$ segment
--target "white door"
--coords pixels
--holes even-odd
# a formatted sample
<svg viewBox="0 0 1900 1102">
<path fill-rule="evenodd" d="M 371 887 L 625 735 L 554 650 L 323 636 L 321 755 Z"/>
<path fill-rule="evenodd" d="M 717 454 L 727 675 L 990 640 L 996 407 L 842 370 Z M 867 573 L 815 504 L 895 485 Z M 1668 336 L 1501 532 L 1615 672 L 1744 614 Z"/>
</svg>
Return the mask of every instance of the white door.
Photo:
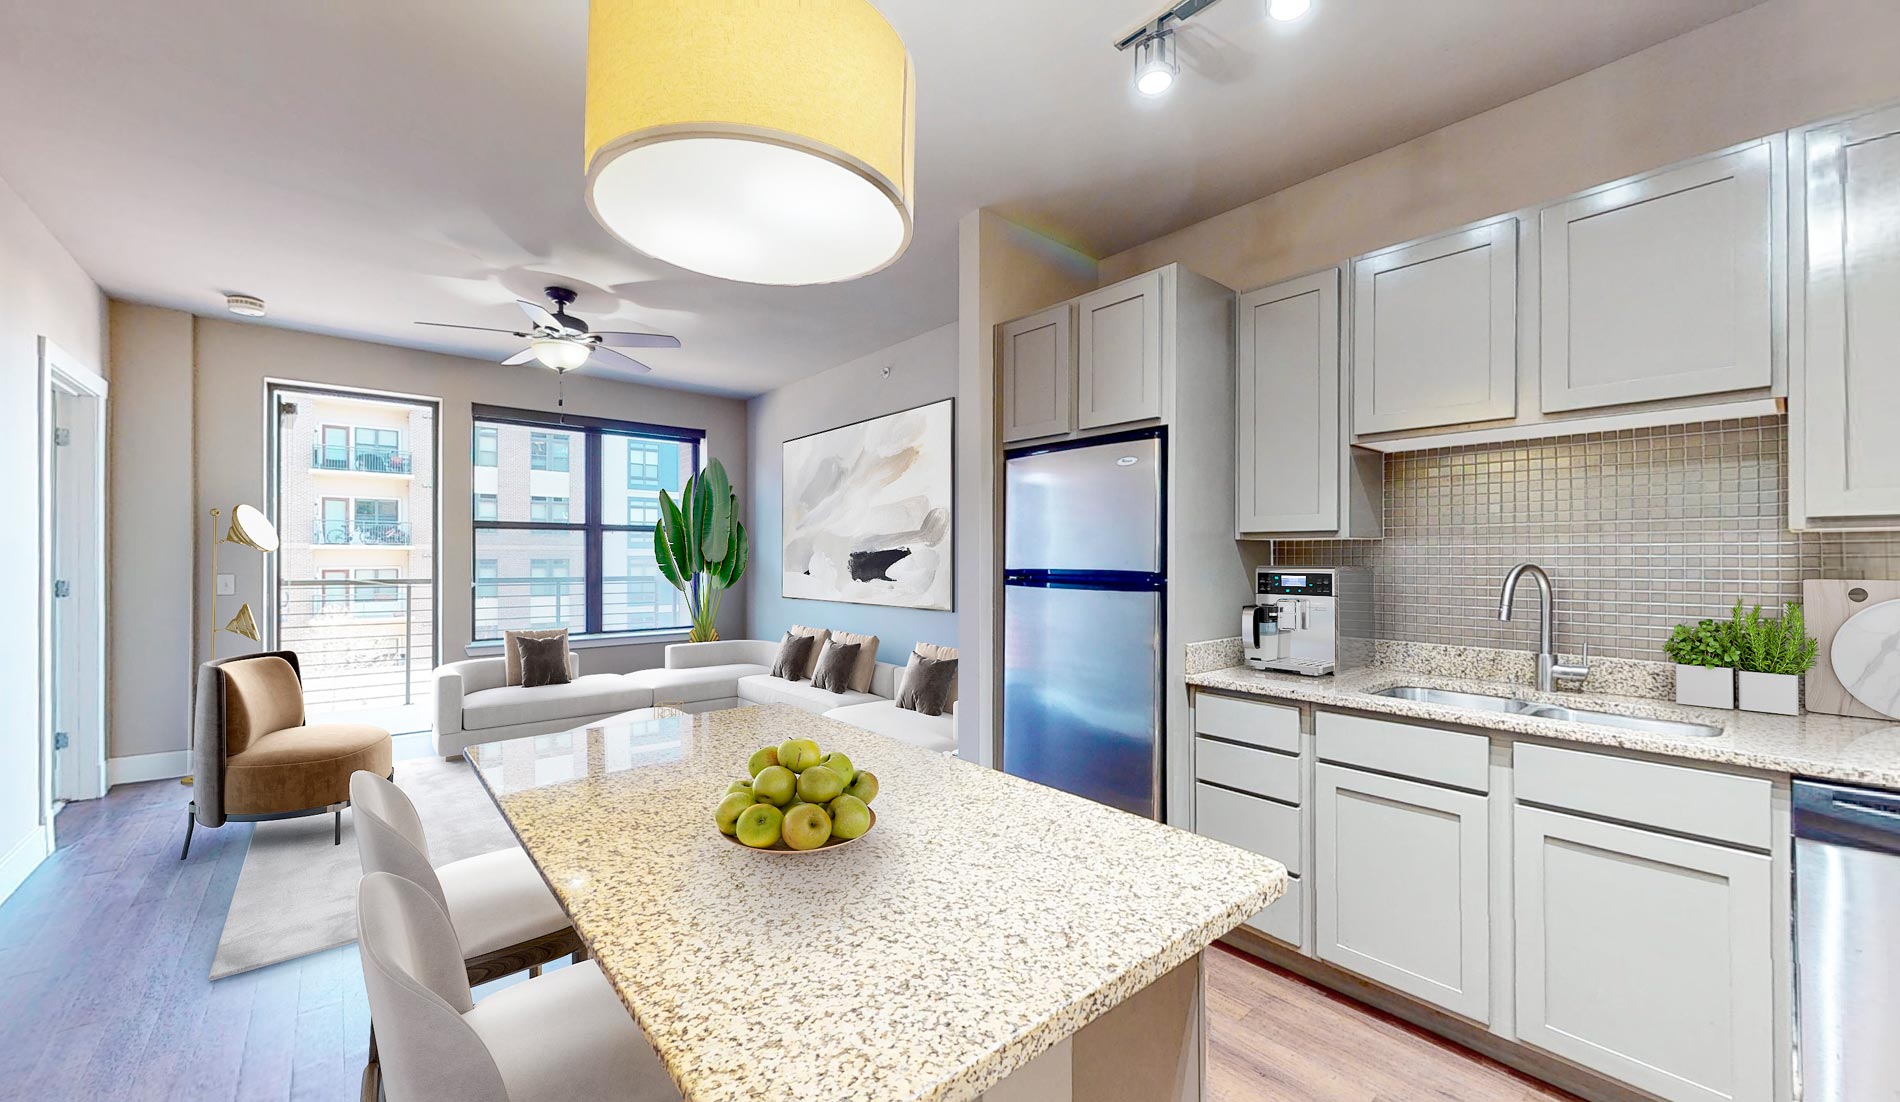
<svg viewBox="0 0 1900 1102">
<path fill-rule="evenodd" d="M 1339 359 L 1339 272 L 1335 268 L 1240 296 L 1238 312 L 1236 531 L 1240 533 L 1332 533 L 1341 527 L 1340 483 L 1343 451 Z"/>
<path fill-rule="evenodd" d="M 1515 873 L 1517 1022 L 1520 1039 L 1674 1102 L 1769 1102 L 1773 1097 L 1773 1015 L 1771 937 L 1771 860 L 1768 856 L 1519 805 L 1515 810 Z"/>
<path fill-rule="evenodd" d="M 1316 899 L 1318 956 L 1344 968 L 1481 1023 L 1489 1019 L 1488 802 L 1484 796 L 1321 763 L 1315 771 L 1315 863 L 1305 880 Z"/>
<path fill-rule="evenodd" d="M 41 478 L 43 489 L 39 531 L 43 601 L 41 728 L 44 796 L 50 802 L 97 798 L 106 794 L 104 615 L 104 501 L 105 380 L 41 338 Z"/>
<path fill-rule="evenodd" d="M 1356 435 L 1513 418 L 1516 413 L 1516 366 L 1517 218 L 1508 217 L 1480 226 L 1370 255 L 1354 262 L 1352 371 Z"/>
<path fill-rule="evenodd" d="M 1063 434 L 1075 428 L 1073 389 L 1076 366 L 1073 323 L 1074 305 L 1065 304 L 1001 325 L 1003 440 L 1014 441 Z"/>
<path fill-rule="evenodd" d="M 1163 411 L 1163 271 L 1157 270 L 1084 295 L 1077 302 L 1079 335 L 1078 384 L 1078 428 L 1088 429 L 1159 418 Z"/>
<path fill-rule="evenodd" d="M 1797 248 L 1791 275 L 1794 305 L 1791 318 L 1791 524 L 1795 527 L 1900 527 L 1900 433 L 1894 432 L 1894 412 L 1900 405 L 1900 257 L 1900 108 L 1891 108 L 1798 133 L 1792 147 L 1794 187 L 1806 197 L 1794 210 Z"/>
<path fill-rule="evenodd" d="M 1541 211 L 1541 332 L 1542 410 L 1553 412 L 1770 387 L 1772 380 L 1773 339 L 1771 253 L 1775 199 L 1772 165 L 1777 144 L 1765 139 L 1746 148 L 1589 193 Z"/>
</svg>

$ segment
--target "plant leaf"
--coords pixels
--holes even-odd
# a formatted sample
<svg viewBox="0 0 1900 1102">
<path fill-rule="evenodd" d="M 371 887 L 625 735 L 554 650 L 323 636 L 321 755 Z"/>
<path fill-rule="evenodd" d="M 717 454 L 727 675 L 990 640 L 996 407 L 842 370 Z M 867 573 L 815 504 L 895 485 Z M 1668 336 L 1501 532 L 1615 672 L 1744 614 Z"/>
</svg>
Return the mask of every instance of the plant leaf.
<svg viewBox="0 0 1900 1102">
<path fill-rule="evenodd" d="M 661 574 L 670 585 L 677 589 L 683 590 L 684 586 L 672 557 L 671 549 L 667 540 L 666 527 L 662 516 L 662 522 L 655 525 L 653 532 L 654 540 L 654 556 L 657 567 Z"/>
<path fill-rule="evenodd" d="M 736 511 L 736 498 L 732 491 L 727 473 L 719 460 L 713 459 L 699 477 L 702 481 L 699 492 L 706 502 L 707 517 L 700 551 L 708 564 L 717 564 L 727 557 L 733 517 Z"/>
</svg>

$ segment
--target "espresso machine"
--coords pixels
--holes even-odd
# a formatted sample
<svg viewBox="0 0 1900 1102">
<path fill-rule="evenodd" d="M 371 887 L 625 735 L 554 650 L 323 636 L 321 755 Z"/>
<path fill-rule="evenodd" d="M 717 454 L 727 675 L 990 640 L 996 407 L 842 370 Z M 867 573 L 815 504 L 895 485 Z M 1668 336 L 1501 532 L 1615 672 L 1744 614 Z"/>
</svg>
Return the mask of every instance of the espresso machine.
<svg viewBox="0 0 1900 1102">
<path fill-rule="evenodd" d="M 1255 573 L 1255 603 L 1241 609 L 1241 634 L 1246 665 L 1256 669 L 1318 677 L 1371 664 L 1373 639 L 1371 616 L 1372 581 L 1367 568 L 1303 568 L 1259 567 Z"/>
</svg>

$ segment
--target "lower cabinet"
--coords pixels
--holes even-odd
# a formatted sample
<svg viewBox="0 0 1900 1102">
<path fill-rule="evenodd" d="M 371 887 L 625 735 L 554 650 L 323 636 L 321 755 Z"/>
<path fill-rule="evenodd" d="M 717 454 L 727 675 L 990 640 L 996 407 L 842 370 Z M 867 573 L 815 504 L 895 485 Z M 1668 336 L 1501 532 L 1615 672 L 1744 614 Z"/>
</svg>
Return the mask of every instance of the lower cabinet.
<svg viewBox="0 0 1900 1102">
<path fill-rule="evenodd" d="M 1284 895 L 1247 921 L 1249 927 L 1299 949 L 1302 945 L 1303 894 L 1299 807 L 1206 783 L 1196 784 L 1196 832 L 1278 860 L 1288 868 L 1289 876 Z M 1221 745 L 1200 739 L 1199 754 Z M 1298 758 L 1287 758 L 1291 769 L 1297 769 Z"/>
<path fill-rule="evenodd" d="M 1515 808 L 1516 1013 L 1519 1039 L 1673 1102 L 1769 1102 L 1774 1096 L 1771 859 L 1765 855 L 1521 805 Z"/>
<path fill-rule="evenodd" d="M 1318 956 L 1327 961 L 1478 1022 L 1489 1019 L 1489 829 L 1487 796 L 1323 763 L 1315 770 L 1315 863 L 1306 883 L 1316 900 Z"/>
</svg>

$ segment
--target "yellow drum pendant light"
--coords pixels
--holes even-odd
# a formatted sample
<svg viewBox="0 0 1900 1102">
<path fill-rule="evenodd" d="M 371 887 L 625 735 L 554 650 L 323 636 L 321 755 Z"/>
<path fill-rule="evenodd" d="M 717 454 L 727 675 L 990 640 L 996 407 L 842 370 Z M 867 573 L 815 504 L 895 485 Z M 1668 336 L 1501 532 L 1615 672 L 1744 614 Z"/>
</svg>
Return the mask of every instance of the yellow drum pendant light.
<svg viewBox="0 0 1900 1102">
<path fill-rule="evenodd" d="M 722 278 L 763 284 L 802 285 L 850 280 L 880 270 L 901 256 L 911 237 L 914 164 L 915 81 L 909 55 L 894 29 L 868 0 L 591 0 L 585 129 L 587 202 L 600 223 L 631 247 L 670 264 Z"/>
</svg>

